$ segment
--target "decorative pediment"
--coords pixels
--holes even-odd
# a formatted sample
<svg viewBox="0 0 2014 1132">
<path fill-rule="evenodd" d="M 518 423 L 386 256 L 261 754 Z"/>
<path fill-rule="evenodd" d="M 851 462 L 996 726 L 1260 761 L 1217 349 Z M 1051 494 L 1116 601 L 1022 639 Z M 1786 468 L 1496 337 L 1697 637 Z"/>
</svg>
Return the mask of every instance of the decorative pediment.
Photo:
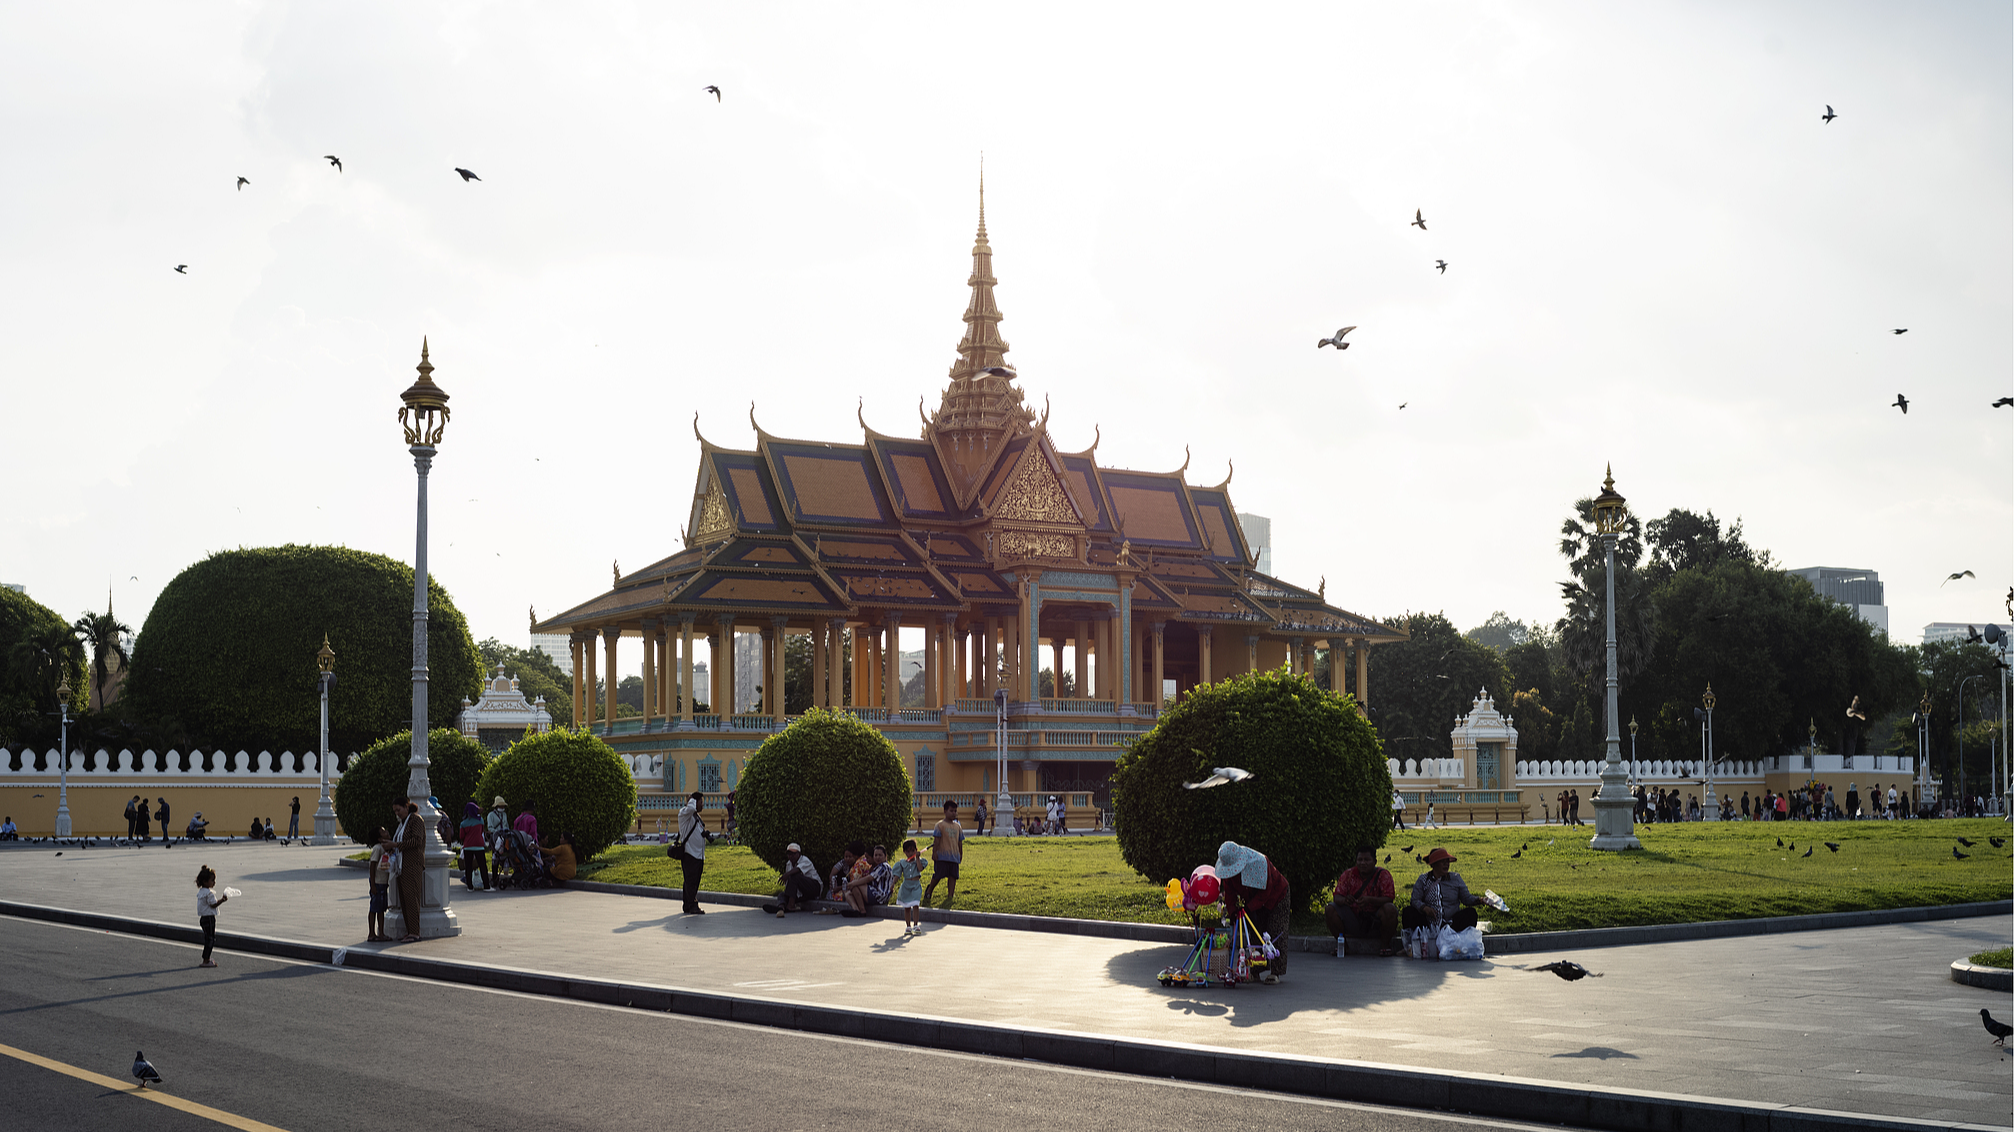
<svg viewBox="0 0 2014 1132">
<path fill-rule="evenodd" d="M 709 478 L 708 488 L 700 504 L 698 521 L 692 536 L 695 542 L 704 543 L 726 538 L 735 532 L 736 526 L 726 498 L 718 479 Z"/>
<path fill-rule="evenodd" d="M 1008 520 L 1081 525 L 1081 520 L 1060 478 L 1051 467 L 1041 443 L 1028 445 L 995 506 L 994 517 Z"/>
<path fill-rule="evenodd" d="M 1075 538 L 1069 534 L 1005 530 L 996 535 L 996 544 L 1000 557 L 1004 559 L 1044 558 L 1074 561 L 1077 557 Z"/>
</svg>

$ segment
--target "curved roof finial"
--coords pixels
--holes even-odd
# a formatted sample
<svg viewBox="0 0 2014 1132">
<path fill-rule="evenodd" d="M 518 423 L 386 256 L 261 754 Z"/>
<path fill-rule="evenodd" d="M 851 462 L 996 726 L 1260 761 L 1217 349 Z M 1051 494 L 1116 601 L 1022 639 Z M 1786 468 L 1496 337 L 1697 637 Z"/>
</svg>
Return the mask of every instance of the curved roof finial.
<svg viewBox="0 0 2014 1132">
<path fill-rule="evenodd" d="M 1046 427 L 1050 412 L 1050 401 L 1049 396 L 1045 391 L 1044 402 L 1044 409 L 1042 413 L 1040 421 L 1036 424 L 1036 430 L 1046 434 Z"/>
<path fill-rule="evenodd" d="M 756 420 L 755 413 L 755 402 L 751 400 L 749 412 L 749 419 L 753 430 L 757 433 L 758 437 L 764 435 L 763 431 Z"/>
<path fill-rule="evenodd" d="M 1101 438 L 1101 433 L 1098 424 L 1094 421 L 1094 441 L 1092 446 L 1090 447 L 1089 452 L 1094 453 L 1099 445 Z"/>
<path fill-rule="evenodd" d="M 712 446 L 700 432 L 698 428 L 699 412 L 695 411 L 692 424 L 695 437 L 703 446 Z"/>
<path fill-rule="evenodd" d="M 925 429 L 929 428 L 931 422 L 925 410 L 925 399 L 923 395 L 919 395 L 919 403 L 918 405 L 919 417 Z"/>
<path fill-rule="evenodd" d="M 872 431 L 866 423 L 864 419 L 864 395 L 860 397 L 857 407 L 857 419 L 860 426 L 864 431 Z"/>
<path fill-rule="evenodd" d="M 1216 490 L 1223 490 L 1227 489 L 1235 473 L 1235 467 L 1234 460 L 1227 458 L 1227 463 L 1228 467 L 1226 479 L 1217 486 Z"/>
<path fill-rule="evenodd" d="M 1191 461 L 1190 449 L 1188 445 L 1185 445 L 1185 458 L 1184 463 L 1173 475 L 1179 479 L 1184 475 Z"/>
</svg>

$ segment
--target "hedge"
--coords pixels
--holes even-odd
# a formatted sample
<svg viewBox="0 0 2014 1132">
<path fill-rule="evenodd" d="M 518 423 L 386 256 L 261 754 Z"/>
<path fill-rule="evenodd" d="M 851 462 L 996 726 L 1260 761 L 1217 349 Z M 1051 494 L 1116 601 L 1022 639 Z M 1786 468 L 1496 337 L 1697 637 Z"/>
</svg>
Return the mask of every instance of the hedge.
<svg viewBox="0 0 2014 1132">
<path fill-rule="evenodd" d="M 525 802 L 534 801 L 541 840 L 549 845 L 561 833 L 572 832 L 585 862 L 621 838 L 635 820 L 637 792 L 629 767 L 605 741 L 587 731 L 556 728 L 547 732 L 528 734 L 490 762 L 475 791 L 486 810 L 494 797 L 503 796 L 512 819 L 523 812 Z"/>
<path fill-rule="evenodd" d="M 910 777 L 896 748 L 882 733 L 845 711 L 812 709 L 799 716 L 783 731 L 767 739 L 743 768 L 736 794 L 739 839 L 769 866 L 782 870 L 785 845 L 797 841 L 816 866 L 825 870 L 838 860 L 846 844 L 856 839 L 885 845 L 894 858 L 911 822 L 913 797 Z"/>
<path fill-rule="evenodd" d="M 359 843 L 370 844 L 379 825 L 391 829 L 390 801 L 406 794 L 410 779 L 411 731 L 407 730 L 385 738 L 351 760 L 337 784 L 333 800 L 338 820 L 347 837 Z M 474 800 L 477 782 L 492 758 L 486 748 L 452 728 L 435 728 L 428 733 L 429 784 L 446 811 L 458 822 L 465 802 Z"/>
</svg>

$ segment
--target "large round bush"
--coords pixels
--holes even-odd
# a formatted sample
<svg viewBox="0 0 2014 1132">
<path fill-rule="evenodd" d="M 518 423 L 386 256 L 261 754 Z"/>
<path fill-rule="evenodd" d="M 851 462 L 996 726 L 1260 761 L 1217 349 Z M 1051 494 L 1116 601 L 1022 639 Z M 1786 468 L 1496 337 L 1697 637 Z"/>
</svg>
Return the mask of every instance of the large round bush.
<svg viewBox="0 0 2014 1132">
<path fill-rule="evenodd" d="M 1390 820 L 1390 778 L 1375 731 L 1357 712 L 1353 699 L 1321 689 L 1308 678 L 1279 671 L 1246 675 L 1191 691 L 1118 759 L 1111 780 L 1115 823 L 1123 860 L 1153 881 L 1164 881 L 1215 860 L 1219 844 L 1228 839 L 1264 852 L 1287 877 L 1304 909 L 1352 861 L 1357 843 L 1381 846 Z M 1217 766 L 1237 766 L 1253 773 L 1251 779 L 1207 789 L 1184 789 L 1184 782 L 1201 781 Z"/>
<path fill-rule="evenodd" d="M 527 801 L 534 801 L 541 838 L 549 843 L 560 833 L 572 832 L 585 861 L 617 841 L 635 821 L 637 790 L 628 766 L 606 742 L 588 732 L 558 728 L 525 736 L 492 761 L 483 774 L 476 791 L 485 808 L 497 796 L 504 797 L 513 820 Z"/>
<path fill-rule="evenodd" d="M 344 548 L 289 545 L 218 552 L 184 570 L 163 590 L 149 613 L 134 652 L 127 696 L 137 720 L 173 719 L 196 746 L 251 751 L 312 750 L 318 743 L 319 711 L 316 658 L 325 633 L 334 652 L 337 681 L 330 700 L 330 745 L 335 752 L 354 752 L 411 725 L 412 568 L 387 557 Z M 453 726 L 464 696 L 479 695 L 481 663 L 465 620 L 437 580 L 429 578 L 429 729 Z"/>
<path fill-rule="evenodd" d="M 884 844 L 895 857 L 913 816 L 912 781 L 894 745 L 876 729 L 844 711 L 813 709 L 796 718 L 785 730 L 769 738 L 749 760 L 739 780 L 736 797 L 739 838 L 763 861 L 780 870 L 784 863 L 784 847 L 794 840 L 821 870 L 832 866 L 850 840 Z"/>
<path fill-rule="evenodd" d="M 409 729 L 379 741 L 350 762 L 336 786 L 333 801 L 339 823 L 346 835 L 356 842 L 368 844 L 379 825 L 391 829 L 390 802 L 406 793 L 410 781 L 411 733 Z M 429 785 L 448 813 L 459 822 L 464 803 L 474 799 L 475 786 L 491 758 L 486 748 L 452 728 L 435 728 L 428 733 Z"/>
</svg>

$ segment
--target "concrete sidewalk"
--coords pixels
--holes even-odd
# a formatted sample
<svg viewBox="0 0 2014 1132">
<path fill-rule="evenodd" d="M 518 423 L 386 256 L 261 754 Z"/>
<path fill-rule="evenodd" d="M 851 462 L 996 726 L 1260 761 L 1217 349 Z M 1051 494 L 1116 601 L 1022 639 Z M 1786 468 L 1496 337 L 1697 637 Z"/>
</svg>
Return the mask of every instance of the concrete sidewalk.
<svg viewBox="0 0 2014 1132">
<path fill-rule="evenodd" d="M 2008 996 L 1952 983 L 1948 964 L 2010 938 L 2009 915 L 1773 935 L 1622 946 L 1570 955 L 1606 977 L 1572 984 L 1514 968 L 1519 958 L 1452 964 L 1294 954 L 1283 985 L 1197 992 L 1160 988 L 1153 973 L 1182 957 L 1180 945 L 944 925 L 907 940 L 895 922 L 801 915 L 780 921 L 755 909 L 721 906 L 705 917 L 683 917 L 665 900 L 576 891 L 472 893 L 452 888 L 463 936 L 405 946 L 363 944 L 366 894 L 363 876 L 334 862 L 351 850 L 251 845 L 168 850 L 8 848 L 0 853 L 0 899 L 192 925 L 193 872 L 206 862 L 245 894 L 225 907 L 220 928 L 336 946 L 829 1007 L 901 1013 L 1047 1031 L 1081 1033 L 1589 1086 L 2007 1127 L 2014 1098 L 2014 1066 L 1990 1045 L 1977 1010 L 2011 1014 Z"/>
</svg>

